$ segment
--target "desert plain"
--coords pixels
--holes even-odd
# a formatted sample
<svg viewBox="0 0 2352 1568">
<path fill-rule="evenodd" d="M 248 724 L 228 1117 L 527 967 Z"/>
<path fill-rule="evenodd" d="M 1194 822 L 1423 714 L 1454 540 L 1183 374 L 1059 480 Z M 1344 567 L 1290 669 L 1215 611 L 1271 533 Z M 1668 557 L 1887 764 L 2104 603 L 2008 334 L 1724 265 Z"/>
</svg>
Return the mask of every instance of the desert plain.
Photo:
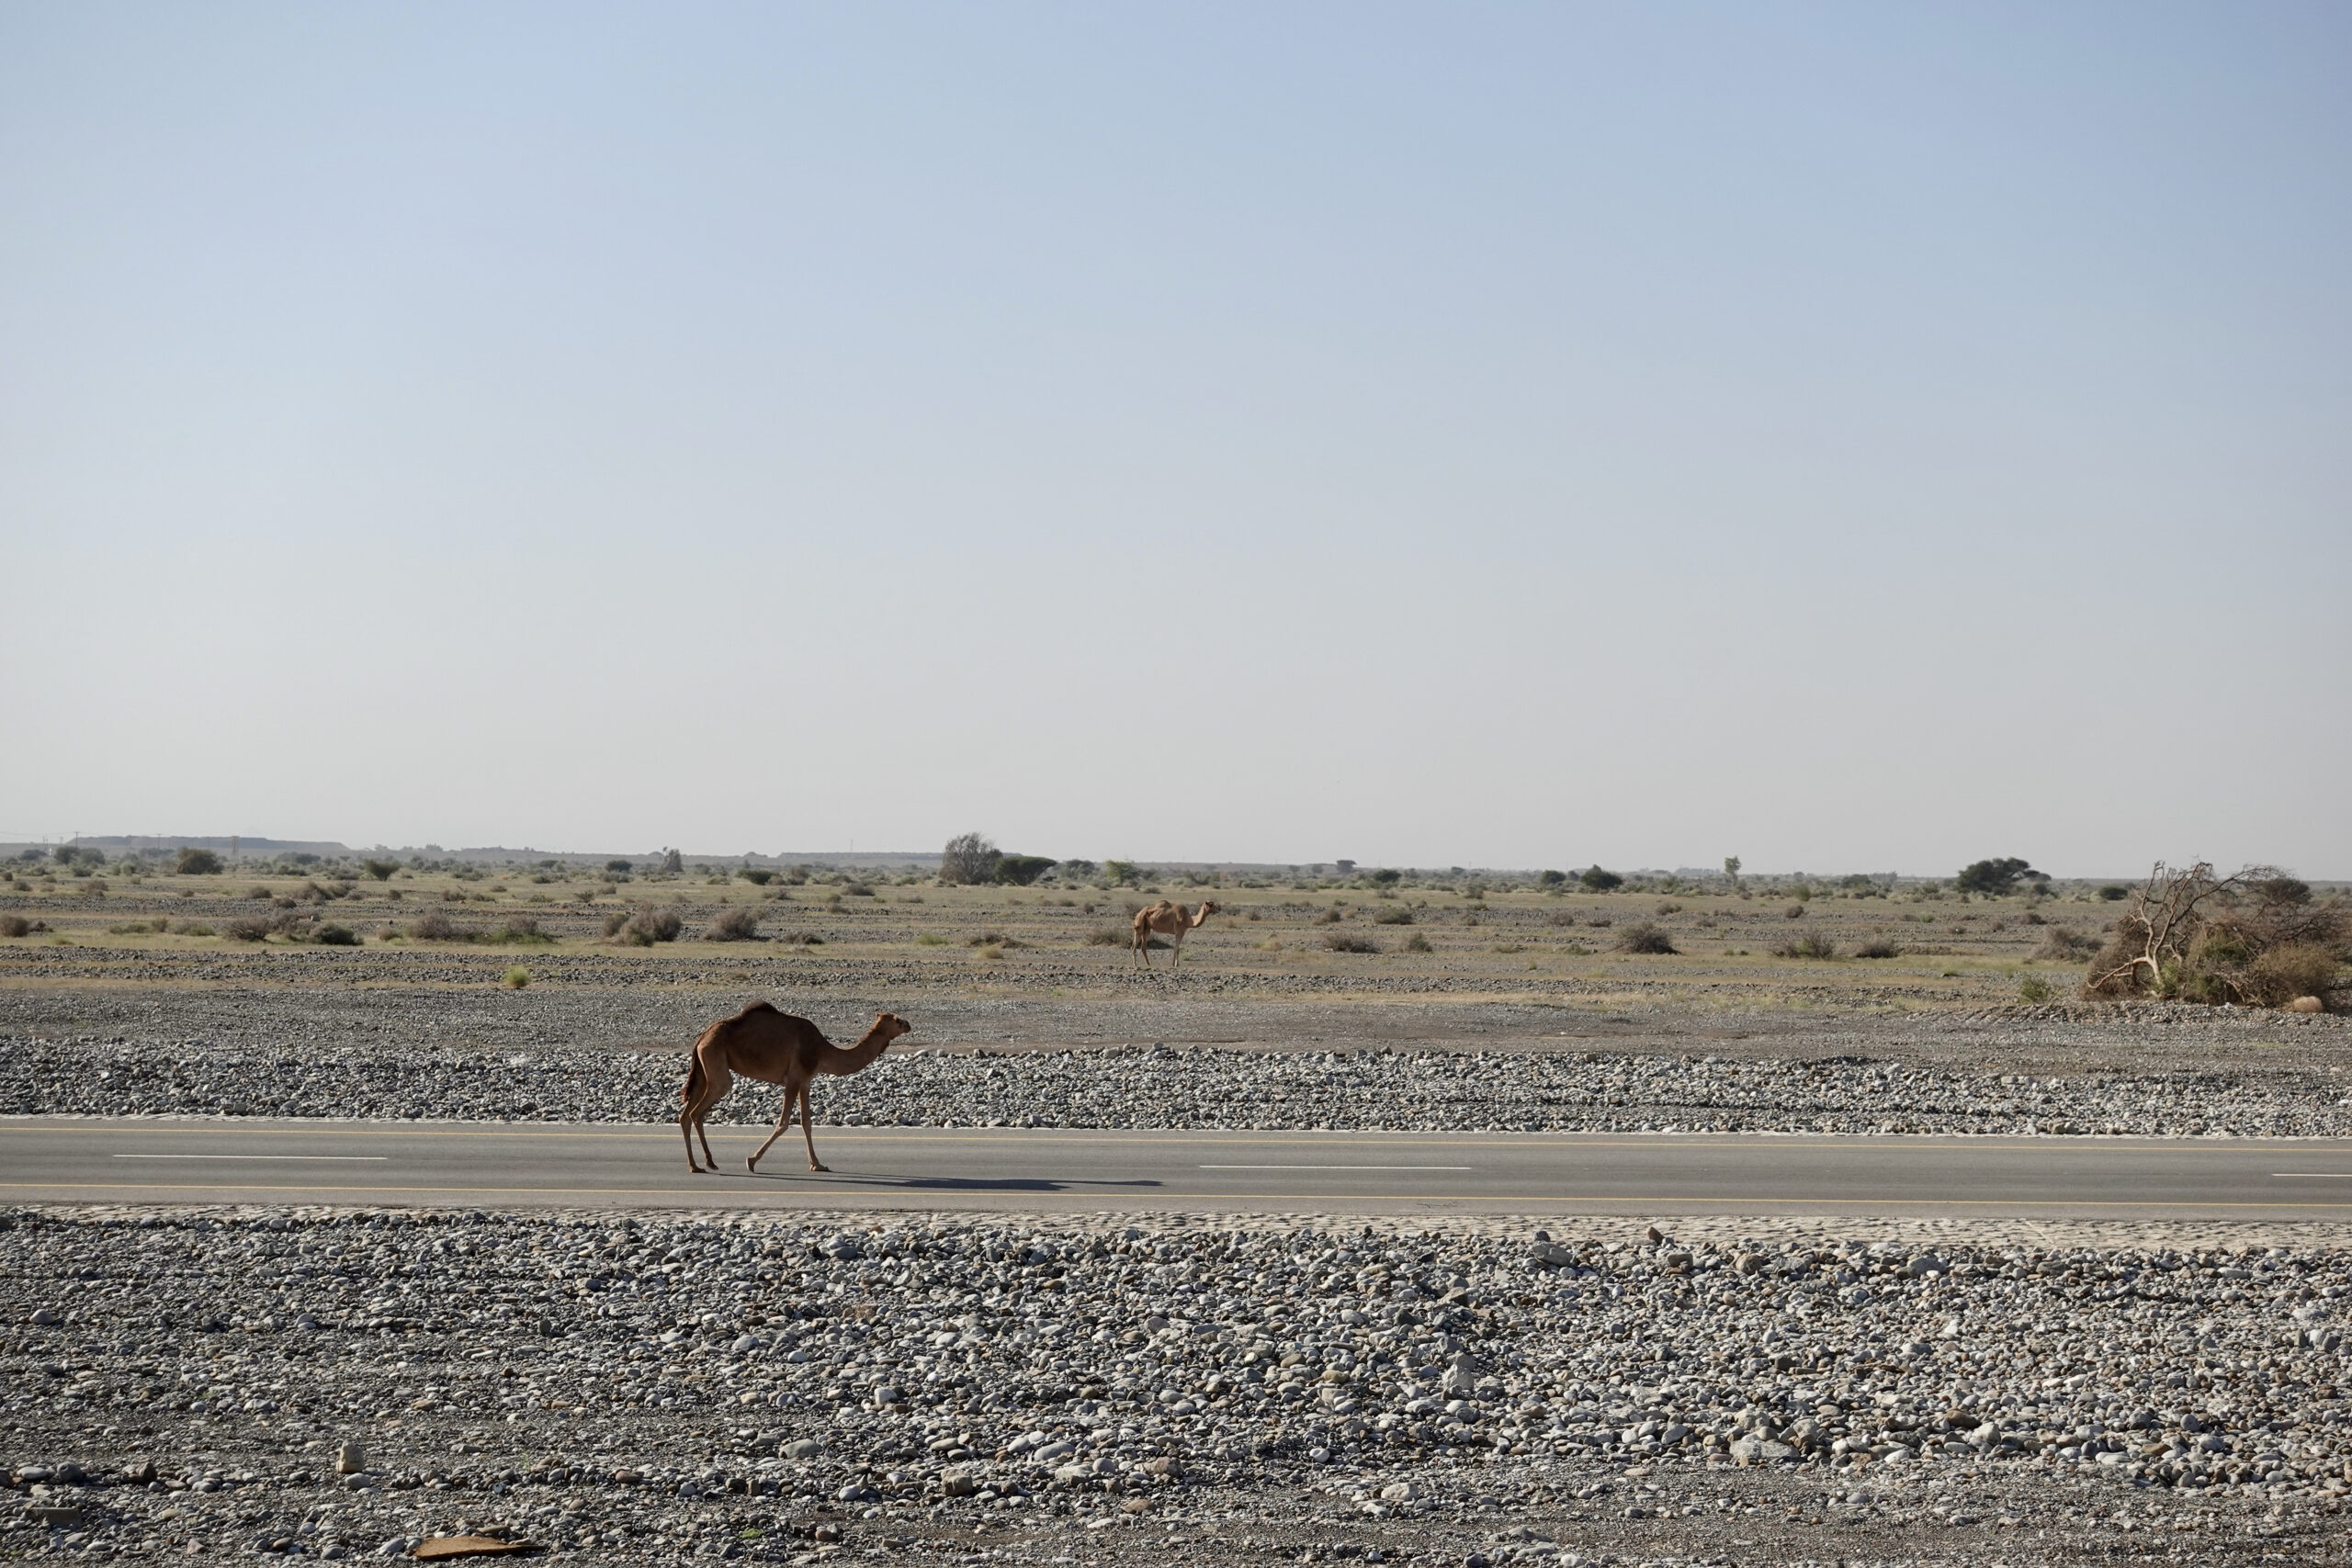
<svg viewBox="0 0 2352 1568">
<path fill-rule="evenodd" d="M 42 1190 L 41 1154 L 83 1118 L 134 1127 L 294 1130 L 334 1124 L 649 1130 L 626 1156 L 683 1169 L 673 1119 L 690 1043 L 707 1022 L 764 999 L 847 1042 L 885 1009 L 916 1027 L 869 1069 L 815 1089 L 819 1147 L 856 1129 L 1480 1140 L 1560 1137 L 2301 1141 L 2328 1169 L 2352 1172 L 2346 1021 L 2333 1014 L 2078 999 L 2085 958 L 2117 910 L 2092 883 L 1973 897 L 1906 878 L 1647 878 L 1606 893 L 1511 875 L 1144 869 L 1135 881 L 947 887 L 912 866 L 612 868 L 543 862 L 233 866 L 213 874 L 24 863 L 1 886 L 0 1101 L 10 1187 L 0 1301 L 7 1474 L 21 1496 L 0 1551 L 89 1557 L 399 1555 L 465 1533 L 595 1561 L 1865 1562 L 2341 1560 L 2352 1439 L 2343 1325 L 2352 1270 L 2338 1199 L 2111 1213 L 2079 1205 L 1817 1209 L 1732 1201 L 1582 1214 L 1556 1204 L 1233 1202 L 993 1183 L 861 1208 L 856 1142 L 834 1145 L 835 1194 L 779 1141 L 805 1203 L 704 1203 L 455 1202 L 368 1190 L 367 1168 L 143 1166 L 79 1196 Z M 1220 908 L 1146 970 L 1131 949 L 1131 910 L 1159 897 Z M 741 1084 L 712 1120 L 731 1168 L 775 1118 L 776 1090 Z"/>
</svg>

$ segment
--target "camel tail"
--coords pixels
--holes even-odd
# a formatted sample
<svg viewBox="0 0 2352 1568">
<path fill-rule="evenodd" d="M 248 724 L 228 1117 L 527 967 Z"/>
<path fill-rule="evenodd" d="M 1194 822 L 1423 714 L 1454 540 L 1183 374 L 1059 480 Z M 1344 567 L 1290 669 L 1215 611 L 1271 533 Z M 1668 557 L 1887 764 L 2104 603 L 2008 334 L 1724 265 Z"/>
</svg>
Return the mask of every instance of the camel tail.
<svg viewBox="0 0 2352 1568">
<path fill-rule="evenodd" d="M 721 1021 L 707 1027 L 697 1039 L 689 1053 L 689 1072 L 683 1093 L 683 1104 L 689 1109 L 694 1105 L 707 1080 L 701 1056 L 702 1046 L 710 1041 L 726 1021 Z"/>
</svg>

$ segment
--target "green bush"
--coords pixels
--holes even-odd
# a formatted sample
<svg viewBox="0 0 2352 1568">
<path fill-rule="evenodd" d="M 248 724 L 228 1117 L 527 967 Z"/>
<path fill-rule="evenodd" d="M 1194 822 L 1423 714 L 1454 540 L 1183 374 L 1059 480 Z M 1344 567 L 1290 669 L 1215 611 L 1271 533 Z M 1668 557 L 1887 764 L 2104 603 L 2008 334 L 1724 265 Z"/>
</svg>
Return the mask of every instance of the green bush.
<svg viewBox="0 0 2352 1568">
<path fill-rule="evenodd" d="M 1857 947 L 1855 956 L 1867 959 L 1886 959 L 1900 956 L 1903 950 L 1899 945 L 1890 940 L 1882 937 L 1870 939 Z"/>
<path fill-rule="evenodd" d="M 370 877 L 380 882 L 388 880 L 401 868 L 397 861 L 371 858 L 362 861 L 362 870 Z M 535 880 L 545 881 L 543 875 Z"/>
<path fill-rule="evenodd" d="M 2098 897 L 2101 901 L 2119 902 L 2129 897 L 2132 890 L 2126 886 L 2110 884 L 2100 886 L 2098 891 Z"/>
<path fill-rule="evenodd" d="M 767 886 L 775 879 L 777 874 L 770 868 L 746 866 L 738 868 L 736 874 L 745 880 L 756 886 Z"/>
<path fill-rule="evenodd" d="M 2045 977 L 2035 974 L 2028 974 L 2020 979 L 2018 992 L 2019 1001 L 2030 1004 L 2039 1004 L 2050 1001 L 2055 994 L 2054 989 Z"/>
<path fill-rule="evenodd" d="M 1345 933 L 1333 933 L 1324 938 L 1323 946 L 1330 952 L 1349 953 L 1377 953 L 1382 951 L 1377 944 L 1368 939 Z"/>
<path fill-rule="evenodd" d="M 1544 870 L 1538 876 L 1537 883 L 1539 886 L 1546 889 L 1556 888 L 1566 884 L 1568 879 L 1564 873 L 1555 870 Z"/>
<path fill-rule="evenodd" d="M 360 937 L 348 927 L 339 924 L 330 923 L 320 926 L 312 934 L 311 940 L 320 944 L 341 946 L 356 946 L 360 944 Z"/>
<path fill-rule="evenodd" d="M 223 868 L 220 856 L 212 850 L 201 848 L 185 848 L 178 852 L 175 873 L 183 875 L 204 875 L 218 874 Z"/>
<path fill-rule="evenodd" d="M 1590 892 L 1607 892 L 1622 886 L 1624 881 L 1623 876 L 1606 870 L 1597 864 L 1589 868 L 1579 874 L 1577 881 Z"/>
<path fill-rule="evenodd" d="M 1001 854 L 992 841 L 978 832 L 968 832 L 947 840 L 942 852 L 938 880 L 944 885 L 985 885 L 995 881 Z"/>
<path fill-rule="evenodd" d="M 525 965 L 512 965 L 503 973 L 501 983 L 503 987 L 512 990 L 519 990 L 528 986 L 532 977 L 530 971 Z"/>
<path fill-rule="evenodd" d="M 1032 885 L 1059 863 L 1053 858 L 1036 855 L 1004 853 L 998 858 L 994 874 L 996 882 L 1002 885 L 1027 886 Z"/>
<path fill-rule="evenodd" d="M 1981 860 L 1962 869 L 1956 877 L 1954 886 L 1959 892 L 1992 897 L 2004 896 L 2011 892 L 2020 877 L 2036 876 L 2029 862 L 2014 857 Z"/>
</svg>

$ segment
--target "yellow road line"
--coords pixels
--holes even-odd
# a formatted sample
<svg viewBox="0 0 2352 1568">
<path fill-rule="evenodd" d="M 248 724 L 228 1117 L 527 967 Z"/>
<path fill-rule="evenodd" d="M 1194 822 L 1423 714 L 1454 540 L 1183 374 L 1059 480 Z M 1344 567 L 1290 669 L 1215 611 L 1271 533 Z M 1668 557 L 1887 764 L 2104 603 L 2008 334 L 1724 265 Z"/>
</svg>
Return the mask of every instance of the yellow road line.
<svg viewBox="0 0 2352 1568">
<path fill-rule="evenodd" d="M 1823 1196 L 1761 1198 L 1673 1195 L 1482 1195 L 1469 1194 L 1160 1192 L 1057 1193 L 1046 1195 L 1058 1201 L 1157 1204 L 1173 1201 L 1207 1203 L 1392 1202 L 1396 1203 L 1595 1204 L 1654 1209 L 1678 1203 L 1765 1206 L 1813 1205 L 1813 1212 L 1833 1212 L 1843 1206 L 1942 1208 L 2144 1210 L 2352 1210 L 2352 1203 L 1951 1199 L 1859 1199 Z M 503 1196 L 642 1197 L 658 1196 L 711 1196 L 716 1190 L 708 1187 L 617 1189 L 583 1188 L 397 1186 L 288 1186 L 263 1184 L 109 1184 L 0 1182 L 0 1190 L 142 1192 L 456 1193 L 481 1202 Z M 841 1187 L 778 1188 L 773 1195 L 781 1198 L 830 1197 L 883 1200 L 895 1190 Z M 989 1194 L 977 1190 L 961 1195 L 981 1200 Z"/>
<path fill-rule="evenodd" d="M 1492 1147 L 1498 1139 L 1529 1149 L 1640 1149 L 1778 1151 L 1831 1151 L 1896 1145 L 1972 1153 L 2049 1152 L 2233 1155 L 2352 1145 L 2344 1139 L 2213 1140 L 2186 1137 L 2177 1142 L 2120 1142 L 2080 1134 L 1994 1140 L 1951 1134 L 1857 1134 L 1813 1143 L 1767 1133 L 1736 1140 L 1726 1135 L 1665 1135 L 1644 1139 L 1555 1134 L 1413 1134 L 1344 1137 L 1310 1133 L 1193 1134 L 1169 1129 L 1143 1129 L 1103 1134 L 1032 1134 L 1024 1129 L 992 1129 L 973 1133 L 879 1132 L 832 1127 L 829 1141 L 883 1145 L 926 1144 L 1134 1145 L 1139 1141 L 1170 1145 L 1222 1145 L 1400 1148 Z M 104 1122 L 17 1126 L 0 1119 L 0 1133 L 103 1135 L 151 1133 L 326 1137 L 492 1138 L 548 1140 L 594 1138 L 664 1140 L 679 1134 L 675 1124 L 619 1124 L 543 1131 L 495 1123 L 431 1126 L 357 1126 L 323 1120 L 311 1127 L 275 1122 L 249 1126 L 218 1122 Z M 755 1137 L 764 1129 L 749 1124 L 729 1124 L 722 1136 Z"/>
</svg>

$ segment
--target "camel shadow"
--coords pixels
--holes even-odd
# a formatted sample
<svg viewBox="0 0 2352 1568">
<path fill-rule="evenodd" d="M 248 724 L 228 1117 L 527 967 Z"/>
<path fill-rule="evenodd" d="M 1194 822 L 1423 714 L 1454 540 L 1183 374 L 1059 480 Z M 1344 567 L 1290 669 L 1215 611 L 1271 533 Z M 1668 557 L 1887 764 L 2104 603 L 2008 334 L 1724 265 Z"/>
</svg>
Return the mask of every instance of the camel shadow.
<svg viewBox="0 0 2352 1568">
<path fill-rule="evenodd" d="M 905 1190 L 974 1192 L 1056 1193 L 1089 1189 L 1156 1189 L 1164 1184 L 1156 1179 L 1069 1180 L 1041 1178 L 1003 1178 L 998 1179 L 877 1174 L 865 1175 L 838 1172 L 727 1172 L 752 1180 L 839 1187 L 874 1187 Z"/>
</svg>

